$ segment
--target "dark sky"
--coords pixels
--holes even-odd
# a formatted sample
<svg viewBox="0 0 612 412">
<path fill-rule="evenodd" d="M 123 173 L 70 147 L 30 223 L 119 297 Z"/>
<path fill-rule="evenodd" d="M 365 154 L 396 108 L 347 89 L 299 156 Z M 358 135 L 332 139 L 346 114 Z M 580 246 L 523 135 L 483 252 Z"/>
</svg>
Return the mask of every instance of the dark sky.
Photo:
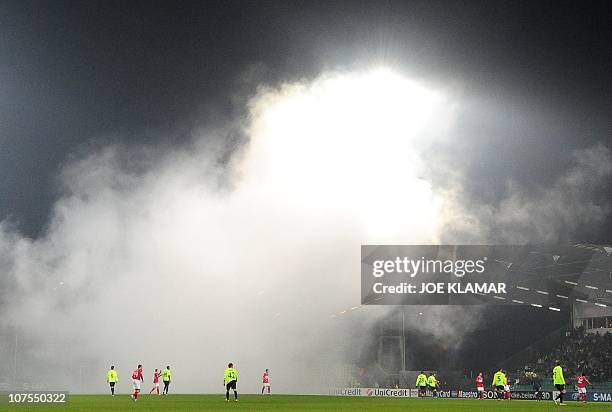
<svg viewBox="0 0 612 412">
<path fill-rule="evenodd" d="M 501 101 L 519 113 L 511 119 L 527 118 L 542 132 L 535 138 L 522 136 L 520 127 L 492 135 L 486 150 L 476 151 L 478 167 L 494 178 L 543 179 L 561 171 L 572 150 L 600 141 L 610 143 L 612 132 L 612 2 L 602 1 L 497 2 L 437 1 L 396 2 L 392 1 L 303 1 L 172 1 L 48 1 L 5 1 L 0 4 L 0 219 L 11 217 L 26 235 L 35 236 L 44 226 L 54 199 L 58 196 L 57 173 L 69 156 L 94 140 L 180 144 L 195 127 L 227 121 L 241 112 L 234 97 L 246 92 L 239 80 L 246 73 L 255 73 L 254 79 L 268 82 L 314 76 L 323 69 L 360 67 L 377 61 L 432 81 L 462 84 L 475 107 Z M 471 126 L 467 112 L 464 130 L 482 127 L 475 115 Z M 528 166 L 536 163 L 544 165 L 537 169 Z M 529 139 L 529 150 L 521 149 Z"/>
</svg>

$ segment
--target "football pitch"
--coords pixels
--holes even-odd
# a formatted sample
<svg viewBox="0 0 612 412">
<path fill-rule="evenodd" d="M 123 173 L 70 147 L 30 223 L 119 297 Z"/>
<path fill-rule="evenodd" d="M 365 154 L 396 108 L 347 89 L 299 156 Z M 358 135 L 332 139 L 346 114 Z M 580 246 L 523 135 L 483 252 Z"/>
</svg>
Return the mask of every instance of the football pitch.
<svg viewBox="0 0 612 412">
<path fill-rule="evenodd" d="M 404 398 L 314 396 L 280 395 L 265 396 L 257 395 L 245 395 L 240 397 L 239 402 L 226 402 L 223 395 L 171 395 L 166 397 L 150 395 L 143 395 L 137 402 L 133 402 L 128 395 L 118 395 L 113 398 L 108 395 L 71 395 L 68 405 L 43 405 L 37 406 L 0 404 L 0 411 L 23 410 L 39 410 L 43 408 L 52 408 L 47 410 L 94 411 L 197 411 L 201 410 L 212 411 L 292 411 L 296 410 L 307 411 L 401 411 L 437 412 L 444 411 L 454 412 L 463 411 L 554 411 L 561 410 L 598 411 L 609 410 L 611 405 L 603 403 L 597 404 L 591 403 L 587 404 L 568 402 L 566 407 L 557 406 L 551 401 L 538 402 L 534 401 L 516 400 L 511 401 L 452 399 L 426 399 Z"/>
</svg>

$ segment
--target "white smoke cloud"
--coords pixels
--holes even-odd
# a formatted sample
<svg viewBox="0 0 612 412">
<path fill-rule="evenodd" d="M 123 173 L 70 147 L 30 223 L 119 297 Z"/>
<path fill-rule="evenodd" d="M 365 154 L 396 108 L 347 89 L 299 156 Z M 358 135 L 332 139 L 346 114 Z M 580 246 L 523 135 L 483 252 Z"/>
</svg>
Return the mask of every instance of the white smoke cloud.
<svg viewBox="0 0 612 412">
<path fill-rule="evenodd" d="M 522 244 L 527 243 L 550 243 L 583 240 L 573 238 L 578 234 L 597 233 L 599 226 L 610 213 L 610 203 L 606 196 L 602 195 L 609 186 L 612 175 L 612 157 L 608 148 L 600 144 L 574 152 L 572 162 L 567 165 L 567 169 L 547 183 L 530 189 L 512 180 L 506 181 L 506 190 L 504 195 L 498 202 L 491 204 L 475 204 L 466 199 L 459 182 L 460 177 L 455 176 L 454 184 L 445 191 L 446 205 L 452 205 L 445 210 L 447 218 L 453 231 L 448 237 L 451 244 L 454 240 L 461 239 L 465 242 L 482 243 Z"/>
<path fill-rule="evenodd" d="M 250 142 L 227 162 L 222 140 L 204 131 L 190 147 L 177 149 L 110 146 L 98 150 L 67 165 L 61 177 L 67 193 L 56 203 L 47 233 L 34 241 L 4 228 L 1 247 L 9 278 L 16 281 L 3 307 L 2 326 L 22 333 L 21 361 L 30 360 L 27 370 L 48 369 L 57 361 L 68 365 L 74 376 L 63 376 L 64 382 L 76 390 L 102 390 L 96 381 L 81 380 L 83 366 L 98 375 L 113 362 L 125 380 L 130 369 L 140 362 L 150 370 L 170 363 L 175 370 L 177 391 L 217 391 L 224 364 L 234 360 L 243 374 L 242 390 L 257 390 L 259 372 L 267 366 L 278 379 L 277 391 L 309 391 L 325 349 L 338 343 L 328 314 L 359 304 L 359 245 L 368 241 L 432 242 L 436 240 L 436 200 L 431 186 L 416 175 L 423 166 L 415 143 L 446 130 L 433 122 L 433 116 L 449 116 L 440 95 L 390 72 L 327 75 L 309 83 L 285 85 L 277 89 L 262 89 L 250 102 L 250 119 L 245 129 Z"/>
<path fill-rule="evenodd" d="M 21 342 L 19 375 L 28 380 L 52 375 L 60 390 L 104 391 L 103 372 L 112 363 L 119 369 L 122 390 L 128 390 L 128 372 L 140 362 L 147 371 L 170 364 L 175 371 L 174 390 L 182 392 L 215 392 L 221 389 L 221 372 L 229 360 L 235 362 L 241 373 L 240 388 L 244 391 L 258 390 L 260 371 L 270 367 L 276 391 L 305 392 L 317 390 L 321 362 L 342 361 L 340 348 L 350 346 L 330 314 L 360 304 L 359 246 L 363 243 L 437 243 L 453 224 L 448 216 L 461 216 L 482 233 L 493 224 L 466 212 L 462 202 L 420 177 L 430 166 L 422 155 L 432 144 L 447 137 L 453 126 L 454 102 L 449 97 L 386 70 L 351 74 L 326 74 L 313 81 L 262 89 L 249 101 L 249 119 L 245 127 L 248 143 L 226 160 L 227 149 L 214 130 L 201 132 L 187 148 L 153 148 L 108 146 L 71 162 L 62 172 L 65 194 L 55 205 L 47 232 L 36 240 L 24 238 L 6 223 L 0 228 L 0 259 L 5 269 L 1 305 L 0 331 L 16 331 Z M 525 213 L 546 223 L 548 204 L 569 199 L 581 204 L 579 187 L 597 162 L 606 161 L 595 148 L 590 159 L 578 164 L 577 169 L 553 186 L 556 194 L 539 194 L 533 202 L 515 194 L 483 215 L 490 220 L 502 220 L 505 228 L 526 222 Z M 473 315 L 454 317 L 440 316 L 428 325 L 436 334 L 449 336 L 477 321 Z M 572 220 L 561 205 L 555 209 L 568 223 Z M 592 209 L 587 206 L 578 214 L 587 220 Z M 64 373 L 60 378 L 50 370 L 61 365 Z M 603 209 L 592 221 L 602 219 Z"/>
</svg>

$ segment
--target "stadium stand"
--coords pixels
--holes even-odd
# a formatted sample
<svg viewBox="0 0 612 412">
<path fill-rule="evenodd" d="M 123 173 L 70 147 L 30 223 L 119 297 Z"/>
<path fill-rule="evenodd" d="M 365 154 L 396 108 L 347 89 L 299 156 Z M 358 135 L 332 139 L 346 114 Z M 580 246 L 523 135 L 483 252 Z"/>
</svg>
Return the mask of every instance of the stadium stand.
<svg viewBox="0 0 612 412">
<path fill-rule="evenodd" d="M 532 360 L 522 365 L 513 365 L 519 381 L 520 389 L 531 388 L 534 379 L 539 379 L 542 383 L 544 389 L 551 389 L 550 376 L 550 370 L 555 360 L 561 360 L 568 377 L 573 377 L 580 372 L 584 372 L 599 389 L 612 389 L 612 334 L 608 332 L 604 334 L 594 333 L 587 333 L 584 328 L 577 328 L 556 340 L 556 344 L 547 349 L 540 346 L 539 350 L 533 352 Z"/>
</svg>

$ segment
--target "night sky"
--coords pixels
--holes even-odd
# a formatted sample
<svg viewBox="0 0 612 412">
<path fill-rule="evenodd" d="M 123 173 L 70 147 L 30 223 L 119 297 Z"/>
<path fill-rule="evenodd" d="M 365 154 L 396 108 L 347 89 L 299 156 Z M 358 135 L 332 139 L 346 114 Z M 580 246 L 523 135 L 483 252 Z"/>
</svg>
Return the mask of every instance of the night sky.
<svg viewBox="0 0 612 412">
<path fill-rule="evenodd" d="M 500 192 L 501 182 L 510 177 L 526 184 L 545 183 L 564 170 L 573 150 L 601 142 L 610 146 L 612 135 L 612 3 L 605 1 L 496 2 L 432 1 L 397 2 L 391 1 L 278 1 L 173 1 L 2 1 L 0 5 L 0 220 L 10 218 L 26 236 L 38 236 L 46 225 L 54 201 L 61 193 L 57 176 L 65 162 L 88 146 L 117 140 L 136 143 L 181 145 L 195 128 L 222 124 L 244 113 L 243 98 L 253 92 L 257 84 L 316 77 L 323 70 L 357 68 L 380 63 L 427 81 L 460 85 L 472 108 L 502 103 L 508 110 L 497 115 L 514 125 L 504 129 L 494 128 L 478 148 L 458 143 L 456 149 L 470 165 L 474 187 L 490 186 L 492 192 Z M 489 127 L 472 113 L 465 113 L 460 128 L 466 134 Z M 532 127 L 524 131 L 521 122 L 527 118 Z M 605 239 L 606 229 L 592 236 Z"/>
</svg>

